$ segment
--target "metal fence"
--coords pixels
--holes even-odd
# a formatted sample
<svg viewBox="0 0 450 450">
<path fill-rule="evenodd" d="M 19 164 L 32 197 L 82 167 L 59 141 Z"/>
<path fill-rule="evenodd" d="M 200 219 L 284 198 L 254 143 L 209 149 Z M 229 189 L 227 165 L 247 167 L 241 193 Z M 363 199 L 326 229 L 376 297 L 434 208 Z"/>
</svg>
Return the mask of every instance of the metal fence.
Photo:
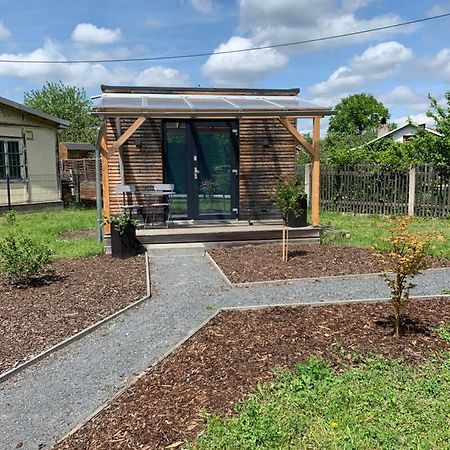
<svg viewBox="0 0 450 450">
<path fill-rule="evenodd" d="M 331 211 L 365 214 L 380 214 L 384 215 L 403 214 L 438 217 L 445 217 L 450 215 L 450 176 L 442 174 L 435 170 L 431 164 L 425 164 L 403 171 L 388 171 L 385 167 L 378 165 L 333 166 L 321 164 L 320 193 L 321 208 Z M 304 177 L 306 190 L 310 198 L 311 174 L 311 164 L 299 168 L 298 175 Z"/>
</svg>

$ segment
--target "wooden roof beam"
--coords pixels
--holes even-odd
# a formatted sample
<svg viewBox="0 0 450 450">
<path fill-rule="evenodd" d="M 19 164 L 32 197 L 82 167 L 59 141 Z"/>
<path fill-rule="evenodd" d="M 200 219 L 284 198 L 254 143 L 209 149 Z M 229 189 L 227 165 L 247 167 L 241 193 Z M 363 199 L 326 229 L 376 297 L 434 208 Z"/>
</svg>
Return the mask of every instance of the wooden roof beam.
<svg viewBox="0 0 450 450">
<path fill-rule="evenodd" d="M 310 144 L 300 132 L 296 128 L 296 127 L 289 122 L 286 117 L 279 116 L 278 119 L 281 124 L 285 127 L 301 146 L 309 153 L 311 157 L 315 158 L 316 152 L 314 146 Z"/>
<path fill-rule="evenodd" d="M 119 147 L 125 143 L 139 128 L 145 121 L 147 117 L 138 117 L 135 121 L 117 140 L 108 147 L 107 158 L 110 158 L 115 151 L 119 149 Z"/>
</svg>

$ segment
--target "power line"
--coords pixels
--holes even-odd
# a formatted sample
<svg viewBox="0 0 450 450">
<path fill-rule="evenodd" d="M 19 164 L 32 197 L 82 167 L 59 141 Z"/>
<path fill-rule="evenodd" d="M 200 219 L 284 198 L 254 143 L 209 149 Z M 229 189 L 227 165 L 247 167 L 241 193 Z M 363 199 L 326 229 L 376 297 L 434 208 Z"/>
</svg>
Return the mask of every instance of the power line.
<svg viewBox="0 0 450 450">
<path fill-rule="evenodd" d="M 182 59 L 203 57 L 215 55 L 221 55 L 239 53 L 301 45 L 341 38 L 353 36 L 405 26 L 438 19 L 450 16 L 450 13 L 437 15 L 409 21 L 362 30 L 340 34 L 298 41 L 262 46 L 253 47 L 245 49 L 230 50 L 217 52 L 209 52 L 186 54 L 155 57 L 126 58 L 110 59 L 89 59 L 67 60 L 28 60 L 6 59 L 0 59 L 0 63 L 13 63 L 36 64 L 70 64 L 95 63 L 139 62 L 160 61 L 167 60 Z"/>
</svg>

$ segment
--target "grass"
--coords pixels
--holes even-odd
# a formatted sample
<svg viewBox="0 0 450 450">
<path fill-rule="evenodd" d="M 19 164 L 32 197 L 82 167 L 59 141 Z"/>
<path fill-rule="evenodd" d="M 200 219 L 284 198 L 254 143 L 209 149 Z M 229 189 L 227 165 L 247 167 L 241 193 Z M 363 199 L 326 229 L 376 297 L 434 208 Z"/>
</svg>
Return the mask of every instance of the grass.
<svg viewBox="0 0 450 450">
<path fill-rule="evenodd" d="M 44 243 L 50 247 L 55 258 L 69 258 L 98 255 L 102 253 L 103 249 L 103 245 L 97 242 L 95 238 L 83 239 L 66 239 L 61 237 L 61 233 L 72 232 L 84 230 L 94 230 L 96 227 L 96 211 L 93 209 L 79 209 L 72 208 L 60 211 L 44 212 L 39 212 L 27 214 L 18 214 L 15 223 L 11 225 L 7 223 L 4 217 L 0 217 L 0 239 L 4 238 L 8 234 L 29 236 L 39 242 Z"/>
<path fill-rule="evenodd" d="M 381 245 L 383 237 L 387 236 L 388 232 L 386 218 L 382 216 L 374 215 L 357 215 L 336 213 L 325 211 L 321 211 L 320 219 L 322 225 L 329 225 L 346 231 L 351 234 L 349 238 L 337 237 L 333 244 L 371 248 L 375 245 Z M 450 259 L 450 219 L 424 218 L 414 218 L 411 226 L 411 230 L 421 232 L 434 232 L 442 234 L 444 238 L 442 241 L 434 241 L 429 254 Z"/>
<path fill-rule="evenodd" d="M 316 360 L 298 366 L 292 371 L 281 371 L 274 382 L 260 386 L 252 396 L 237 407 L 237 416 L 230 418 L 215 416 L 208 417 L 206 430 L 197 440 L 191 448 L 196 450 L 245 449 L 259 449 L 382 450 L 448 449 L 450 440 L 450 354 L 444 354 L 431 360 L 422 367 L 413 368 L 399 361 L 391 361 L 375 357 L 341 373 L 337 374 L 323 362 Z"/>
</svg>

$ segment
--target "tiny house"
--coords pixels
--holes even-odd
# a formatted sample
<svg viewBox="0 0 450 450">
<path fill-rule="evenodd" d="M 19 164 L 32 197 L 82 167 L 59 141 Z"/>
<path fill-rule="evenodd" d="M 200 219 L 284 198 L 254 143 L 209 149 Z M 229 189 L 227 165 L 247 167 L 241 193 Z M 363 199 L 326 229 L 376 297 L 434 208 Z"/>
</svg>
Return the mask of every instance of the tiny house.
<svg viewBox="0 0 450 450">
<path fill-rule="evenodd" d="M 298 89 L 253 89 L 173 88 L 112 86 L 102 86 L 102 92 L 97 101 L 95 112 L 102 120 L 100 147 L 102 155 L 103 215 L 118 214 L 123 206 L 146 204 L 145 193 L 153 184 L 165 183 L 174 184 L 173 217 L 194 221 L 237 219 L 245 221 L 271 219 L 280 217 L 271 197 L 277 179 L 281 177 L 294 177 L 297 148 L 300 144 L 313 158 L 313 224 L 318 224 L 318 186 L 320 118 L 333 114 L 332 109 L 301 100 Z M 309 143 L 296 129 L 296 118 L 308 118 L 313 120 L 313 144 Z"/>
</svg>

